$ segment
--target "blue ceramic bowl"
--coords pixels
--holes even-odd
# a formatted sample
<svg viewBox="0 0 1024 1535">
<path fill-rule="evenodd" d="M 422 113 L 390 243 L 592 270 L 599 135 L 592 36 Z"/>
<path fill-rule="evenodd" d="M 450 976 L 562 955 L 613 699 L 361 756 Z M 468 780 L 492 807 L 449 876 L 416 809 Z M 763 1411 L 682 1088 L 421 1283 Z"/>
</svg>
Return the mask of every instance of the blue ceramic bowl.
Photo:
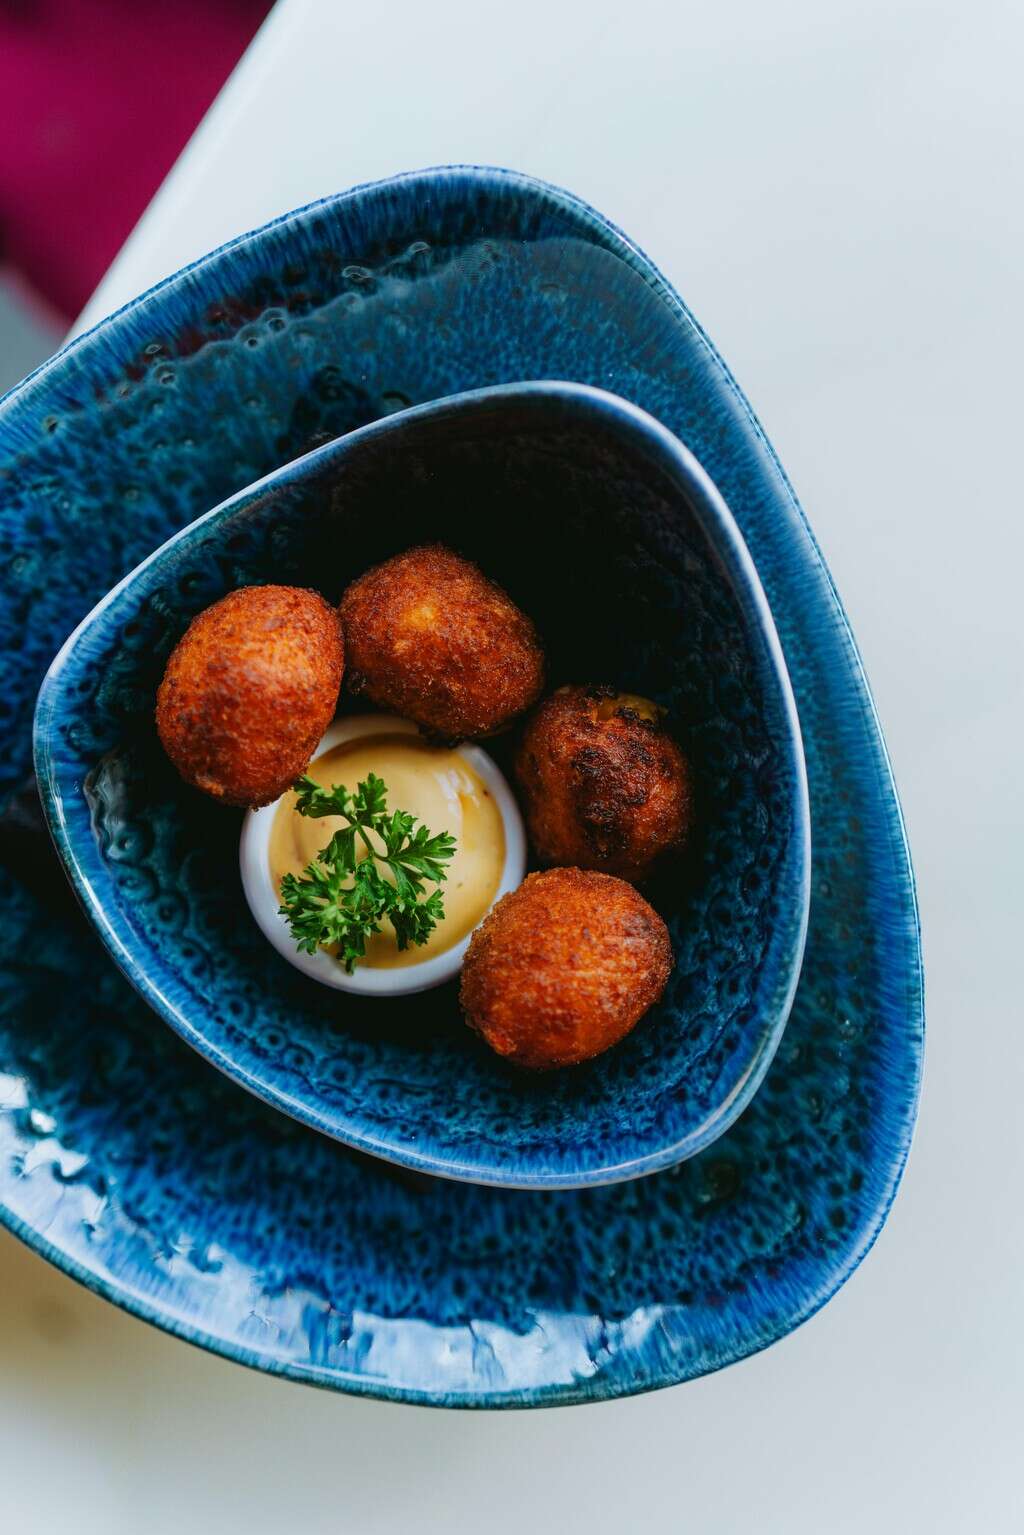
<svg viewBox="0 0 1024 1535">
<path fill-rule="evenodd" d="M 0 403 L 0 898 L 0 1219 L 36 1250 L 102 1295 L 179 1336 L 265 1371 L 346 1391 L 430 1404 L 504 1406 L 587 1402 L 677 1383 L 734 1362 L 781 1338 L 822 1306 L 854 1271 L 878 1235 L 899 1183 L 915 1119 L 923 1053 L 923 1003 L 917 914 L 907 844 L 890 768 L 864 671 L 828 570 L 779 462 L 734 378 L 677 294 L 636 246 L 575 197 L 511 172 L 453 167 L 423 172 L 329 198 L 241 238 L 173 277 L 64 350 Z M 244 1092 L 165 1027 L 115 967 L 71 894 L 41 818 L 31 770 L 31 715 L 45 670 L 70 630 L 117 581 L 182 526 L 305 450 L 404 406 L 502 382 L 547 376 L 604 386 L 642 406 L 689 446 L 725 497 L 757 566 L 778 629 L 800 715 L 813 825 L 811 918 L 797 995 L 777 1054 L 749 1107 L 712 1146 L 671 1170 L 620 1184 L 575 1191 L 512 1191 L 422 1177 L 313 1132 Z"/>
<path fill-rule="evenodd" d="M 42 686 L 36 718 L 36 770 L 54 838 L 77 889 L 113 956 L 155 1009 L 208 1059 L 270 1103 L 359 1149 L 429 1173 L 515 1188 L 566 1187 L 620 1180 L 676 1163 L 707 1145 L 741 1113 L 764 1075 L 789 1013 L 804 945 L 811 861 L 806 784 L 795 704 L 769 609 L 749 555 L 723 499 L 688 451 L 651 417 L 618 397 L 571 383 L 534 383 L 484 390 L 411 409 L 363 428 L 278 470 L 176 535 L 105 598 L 67 641 Z M 473 556 L 534 617 L 544 641 L 551 682 L 602 682 L 655 697 L 683 739 L 695 772 L 699 813 L 693 851 L 648 892 L 669 925 L 677 964 L 664 996 L 624 1042 L 597 1060 L 561 1073 L 523 1074 L 489 1051 L 460 1017 L 457 984 L 399 999 L 336 994 L 293 970 L 268 944 L 245 909 L 236 856 L 240 817 L 184 786 L 163 758 L 153 723 L 154 696 L 169 651 L 197 612 L 235 586 L 276 580 L 319 587 L 334 602 L 352 578 L 384 557 L 434 537 Z M 510 773 L 511 738 L 487 743 Z"/>
</svg>

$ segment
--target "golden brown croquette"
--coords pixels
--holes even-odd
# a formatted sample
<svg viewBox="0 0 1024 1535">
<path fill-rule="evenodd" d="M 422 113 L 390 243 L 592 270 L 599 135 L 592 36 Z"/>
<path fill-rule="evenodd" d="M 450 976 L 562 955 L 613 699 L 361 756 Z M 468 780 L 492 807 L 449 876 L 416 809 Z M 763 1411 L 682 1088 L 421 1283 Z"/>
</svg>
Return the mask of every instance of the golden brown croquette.
<svg viewBox="0 0 1024 1535">
<path fill-rule="evenodd" d="M 572 868 L 558 868 L 530 875 L 519 888 L 502 898 L 472 937 L 462 971 L 461 1003 L 468 1021 L 496 1052 L 522 1066 L 538 1070 L 569 1065 L 594 1057 L 622 1039 L 661 995 L 672 969 L 673 957 L 668 932 L 662 919 L 632 885 L 604 874 Z"/>
<path fill-rule="evenodd" d="M 450 740 L 494 734 L 537 699 L 543 684 L 544 658 L 533 625 L 500 587 L 483 575 L 477 566 L 438 543 L 409 550 L 369 570 L 350 585 L 339 604 L 345 635 L 349 687 L 442 737 Z"/>
<path fill-rule="evenodd" d="M 516 775 L 522 790 L 527 826 L 535 854 L 541 863 L 573 865 L 609 873 L 636 882 L 644 879 L 661 857 L 683 847 L 692 822 L 692 783 L 688 762 L 679 746 L 662 727 L 656 706 L 644 699 L 605 687 L 563 687 L 542 702 L 527 721 L 516 758 Z"/>
<path fill-rule="evenodd" d="M 344 668 L 343 632 L 336 611 L 316 591 L 267 584 L 235 590 L 196 616 L 170 656 L 157 696 L 156 724 L 164 748 L 184 780 L 227 804 L 258 807 L 273 801 L 305 770 L 335 710 Z"/>
</svg>

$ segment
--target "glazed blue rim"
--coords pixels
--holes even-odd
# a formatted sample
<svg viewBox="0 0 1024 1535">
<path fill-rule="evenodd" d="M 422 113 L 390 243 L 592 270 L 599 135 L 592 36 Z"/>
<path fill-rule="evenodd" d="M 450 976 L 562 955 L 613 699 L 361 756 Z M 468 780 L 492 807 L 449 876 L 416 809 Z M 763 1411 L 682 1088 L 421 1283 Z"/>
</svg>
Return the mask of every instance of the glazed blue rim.
<svg viewBox="0 0 1024 1535">
<path fill-rule="evenodd" d="M 708 354 L 726 391 L 731 394 L 752 441 L 779 482 L 787 512 L 796 516 L 832 603 L 837 660 L 849 674 L 870 729 L 871 762 L 878 789 L 866 834 L 877 838 L 888 850 L 891 872 L 882 889 L 877 918 L 888 923 L 905 960 L 900 986 L 906 1024 L 907 1088 L 898 1113 L 887 1127 L 887 1156 L 879 1167 L 874 1208 L 864 1214 L 854 1239 L 828 1273 L 811 1280 L 797 1304 L 781 1307 L 722 1353 L 711 1368 L 722 1368 L 767 1348 L 814 1316 L 851 1277 L 874 1245 L 890 1211 L 909 1156 L 919 1100 L 924 1038 L 924 988 L 917 898 L 905 824 L 878 715 L 853 634 L 826 563 L 789 480 L 748 401 L 709 337 L 673 288 L 640 248 L 610 221 L 574 194 L 522 173 L 496 167 L 456 164 L 427 168 L 368 183 L 319 199 L 231 240 L 153 286 L 64 347 L 1 400 L 43 381 L 74 349 L 99 332 L 129 329 L 134 307 L 172 288 L 186 275 L 274 229 L 327 209 L 341 213 L 352 198 L 424 186 L 443 175 L 462 177 L 468 189 L 517 188 L 587 229 L 598 247 L 612 253 L 634 271 Z M 43 1231 L 2 1203 L 0 1221 L 33 1250 L 106 1300 L 184 1340 L 263 1372 L 358 1395 L 425 1405 L 439 1404 L 432 1390 L 376 1380 L 342 1369 L 302 1365 L 190 1323 L 170 1303 L 156 1304 L 145 1288 L 115 1279 L 50 1241 Z M 446 1404 L 470 1407 L 552 1406 L 614 1398 L 662 1388 L 707 1373 L 706 1366 L 645 1369 L 637 1359 L 624 1380 L 600 1375 L 585 1382 L 513 1393 L 485 1389 L 447 1395 Z"/>
<path fill-rule="evenodd" d="M 123 578 L 76 627 L 50 665 L 39 692 L 33 728 L 35 771 L 51 836 L 73 886 L 114 962 L 154 1011 L 201 1056 L 242 1087 L 294 1119 L 361 1152 L 422 1173 L 499 1188 L 565 1190 L 622 1182 L 671 1167 L 703 1150 L 732 1125 L 757 1092 L 781 1039 L 798 985 L 808 925 L 811 875 L 811 829 L 806 768 L 796 703 L 771 610 L 747 546 L 722 495 L 700 463 L 672 432 L 641 408 L 604 390 L 566 381 L 544 380 L 487 387 L 426 402 L 367 424 L 284 465 L 236 493 L 176 533 Z M 781 1003 L 764 1011 L 743 1078 L 710 1115 L 679 1139 L 634 1158 L 568 1172 L 559 1169 L 504 1172 L 498 1162 L 474 1162 L 380 1139 L 364 1121 L 327 1116 L 317 1102 L 289 1092 L 210 1040 L 193 1008 L 175 1001 L 174 971 L 156 958 L 127 921 L 107 865 L 99 851 L 75 767 L 60 760 L 61 718 L 74 709 L 75 662 L 82 648 L 108 654 L 122 631 L 162 581 L 167 560 L 199 533 L 216 527 L 269 489 L 302 481 L 309 472 L 345 459 L 353 447 L 420 421 L 472 418 L 498 403 L 536 400 L 561 401 L 641 447 L 643 454 L 681 491 L 722 568 L 747 630 L 759 632 L 765 649 L 758 663 L 765 689 L 774 689 L 782 729 L 776 735 L 791 791 L 784 882 L 789 901 L 772 934 L 760 992 L 774 994 L 778 977 L 785 976 Z"/>
</svg>

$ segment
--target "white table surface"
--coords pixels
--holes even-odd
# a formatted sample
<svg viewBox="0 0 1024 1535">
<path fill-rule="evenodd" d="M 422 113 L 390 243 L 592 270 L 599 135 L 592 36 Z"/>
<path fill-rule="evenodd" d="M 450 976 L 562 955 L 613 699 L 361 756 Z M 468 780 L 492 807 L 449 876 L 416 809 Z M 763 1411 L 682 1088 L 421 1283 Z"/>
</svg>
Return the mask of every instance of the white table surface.
<svg viewBox="0 0 1024 1535">
<path fill-rule="evenodd" d="M 819 1316 L 771 1350 L 717 1376 L 651 1396 L 597 1407 L 514 1414 L 456 1414 L 352 1400 L 266 1379 L 177 1343 L 86 1294 L 7 1237 L 0 1244 L 0 1520 L 4 1530 L 261 1532 L 560 1531 L 565 1528 L 810 1535 L 1020 1531 L 1024 1370 L 1021 1324 L 1024 1018 L 1019 999 L 1022 900 L 1020 477 L 1023 10 L 1001 0 L 718 0 L 717 5 L 610 0 L 362 5 L 283 0 L 82 317 L 87 323 L 223 239 L 321 194 L 403 169 L 462 159 L 516 166 L 576 190 L 631 233 L 677 285 L 724 352 L 779 450 L 829 559 L 865 656 L 900 782 L 920 884 L 931 1030 L 921 1120 L 906 1179 L 886 1230 L 861 1270 Z"/>
</svg>

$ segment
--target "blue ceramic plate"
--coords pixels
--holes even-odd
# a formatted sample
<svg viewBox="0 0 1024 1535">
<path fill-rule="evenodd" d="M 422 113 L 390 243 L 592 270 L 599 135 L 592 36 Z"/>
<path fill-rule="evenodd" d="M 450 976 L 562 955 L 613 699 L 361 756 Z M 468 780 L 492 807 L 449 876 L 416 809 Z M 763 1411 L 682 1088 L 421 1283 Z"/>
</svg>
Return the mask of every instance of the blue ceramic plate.
<svg viewBox="0 0 1024 1535">
<path fill-rule="evenodd" d="M 105 599 L 75 632 L 45 679 L 36 715 L 36 770 L 57 846 L 112 956 L 172 1027 L 229 1075 L 280 1108 L 358 1148 L 427 1172 L 509 1187 L 575 1187 L 639 1175 L 682 1160 L 711 1142 L 748 1104 L 775 1050 L 791 1005 L 804 944 L 811 865 L 806 784 L 793 698 L 771 616 L 748 554 L 721 497 L 680 443 L 632 404 L 576 384 L 534 383 L 484 390 L 408 410 L 356 431 L 278 471 L 176 536 Z M 355 574 L 427 536 L 437 536 L 474 557 L 534 617 L 544 641 L 551 682 L 609 682 L 625 691 L 653 693 L 683 737 L 697 779 L 698 832 L 690 852 L 647 891 L 670 927 L 676 967 L 662 1000 L 614 1051 L 568 1072 L 523 1073 L 494 1055 L 462 1022 L 456 983 L 409 998 L 338 997 L 288 966 L 247 918 L 238 873 L 239 816 L 185 787 L 164 759 L 153 725 L 154 698 L 168 653 L 197 612 L 239 584 L 280 580 L 318 587 L 334 602 Z M 512 739 L 488 741 L 511 778 Z"/>
<path fill-rule="evenodd" d="M 83 337 L 0 402 L 0 730 L 0 788 L 8 805 L 0 837 L 0 1196 L 5 1221 L 35 1248 L 106 1296 L 177 1334 L 269 1371 L 358 1392 L 422 1402 L 482 1405 L 568 1403 L 651 1389 L 718 1368 L 778 1339 L 826 1302 L 870 1248 L 896 1190 L 915 1116 L 924 1035 L 918 925 L 907 848 L 884 746 L 856 650 L 826 568 L 769 444 L 715 350 L 653 266 L 600 217 L 570 196 L 511 173 L 457 168 L 417 174 L 326 200 L 234 243 L 180 274 Z M 800 714 L 808 770 L 813 842 L 811 913 L 801 980 L 782 1043 L 754 1101 L 722 1138 L 675 1170 L 609 1187 L 567 1192 L 507 1191 L 431 1179 L 351 1151 L 261 1104 L 200 1058 L 157 1019 L 120 974 L 77 909 L 32 817 L 31 714 L 42 675 L 70 629 L 126 571 L 197 515 L 311 446 L 408 404 L 502 381 L 555 376 L 607 387 L 647 409 L 688 445 L 724 494 L 752 554 L 776 619 Z"/>
</svg>

